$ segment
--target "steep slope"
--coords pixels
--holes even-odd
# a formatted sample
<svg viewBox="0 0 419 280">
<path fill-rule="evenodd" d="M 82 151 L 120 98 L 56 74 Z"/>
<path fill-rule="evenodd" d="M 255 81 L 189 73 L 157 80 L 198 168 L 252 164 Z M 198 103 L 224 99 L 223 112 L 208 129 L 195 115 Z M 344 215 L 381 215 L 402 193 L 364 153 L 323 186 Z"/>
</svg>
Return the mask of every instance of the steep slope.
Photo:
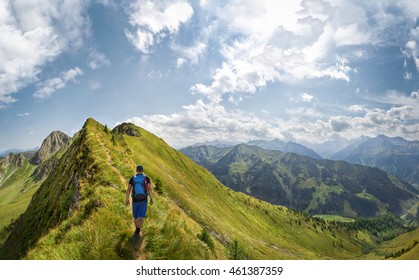
<svg viewBox="0 0 419 280">
<path fill-rule="evenodd" d="M 369 259 L 395 259 L 404 260 L 419 259 L 419 228 L 415 230 L 401 235 L 392 240 L 385 242 L 379 246 L 362 258 Z"/>
<path fill-rule="evenodd" d="M 237 146 L 210 168 L 211 172 L 225 185 L 237 191 L 246 193 L 274 204 L 280 204 L 313 214 L 336 214 L 351 217 L 370 217 L 389 212 L 399 216 L 408 211 L 418 200 L 418 191 L 408 184 L 397 179 L 376 168 L 358 165 L 352 165 L 345 162 L 326 160 L 317 160 L 291 153 L 283 153 L 279 151 L 269 151 L 253 146 L 242 145 Z"/>
<path fill-rule="evenodd" d="M 10 154 L 5 158 L 0 161 L 0 231 L 12 221 L 16 219 L 19 215 L 25 211 L 33 194 L 39 185 L 39 183 L 30 176 L 36 167 L 29 163 L 28 159 L 21 153 L 17 154 Z M 0 243 L 2 238 L 0 236 Z"/>
<path fill-rule="evenodd" d="M 356 164 L 361 164 L 379 168 L 408 182 L 418 187 L 419 187 L 419 178 L 418 174 L 419 166 L 419 141 L 408 141 L 399 137 L 392 138 L 381 135 L 374 138 L 366 138 L 349 146 L 341 151 L 333 155 L 331 159 L 342 160 Z"/>
<path fill-rule="evenodd" d="M 59 132 L 53 132 L 44 140 L 40 149 L 36 151 L 28 151 L 17 154 L 10 154 L 5 158 L 0 160 L 0 230 L 7 226 L 21 215 L 26 209 L 33 195 L 41 184 L 58 163 L 58 160 L 69 145 L 71 140 L 66 134 Z M 0 236 L 0 242 L 4 239 Z M 2 232 L 1 236 L 6 235 Z"/>
<path fill-rule="evenodd" d="M 181 153 L 168 146 L 165 142 L 146 131 L 131 124 L 122 124 L 109 133 L 102 125 L 90 118 L 71 145 L 60 159 L 58 164 L 35 194 L 25 214 L 21 216 L 0 251 L 1 258 L 56 259 L 128 259 L 137 258 L 160 259 L 221 259 L 230 258 L 237 245 L 245 252 L 242 257 L 257 259 L 337 259 L 356 258 L 362 255 L 368 240 L 354 238 L 354 234 L 338 226 L 280 206 L 274 206 L 224 187 L 214 176 Z M 148 217 L 145 223 L 141 243 L 136 245 L 129 244 L 133 228 L 130 209 L 124 205 L 124 195 L 127 182 L 139 162 L 143 165 L 147 174 L 154 183 L 158 182 L 163 194 L 155 193 L 155 205 L 149 207 Z M 205 232 L 210 233 L 209 237 L 203 238 Z"/>
</svg>

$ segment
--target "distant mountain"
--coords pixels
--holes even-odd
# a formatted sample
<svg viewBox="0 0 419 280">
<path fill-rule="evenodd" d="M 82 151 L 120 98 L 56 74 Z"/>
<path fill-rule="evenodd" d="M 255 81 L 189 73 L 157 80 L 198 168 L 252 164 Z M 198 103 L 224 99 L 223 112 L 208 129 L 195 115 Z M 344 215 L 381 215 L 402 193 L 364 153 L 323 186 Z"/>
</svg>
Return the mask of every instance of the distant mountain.
<svg viewBox="0 0 419 280">
<path fill-rule="evenodd" d="M 395 178 L 389 177 L 387 173 L 379 169 L 360 165 L 352 165 L 342 161 L 318 160 L 293 153 L 284 153 L 280 151 L 265 150 L 259 147 L 240 144 L 231 149 L 222 153 L 212 153 L 212 157 L 208 159 L 202 149 L 195 151 L 199 154 L 191 155 L 192 159 L 207 163 L 206 167 L 225 185 L 237 191 L 243 192 L 274 204 L 278 204 L 304 211 L 310 214 L 335 214 L 353 217 L 370 217 L 385 213 L 392 213 L 399 216 L 411 209 L 418 200 L 418 191 L 410 185 Z"/>
<path fill-rule="evenodd" d="M 40 148 L 34 148 L 32 149 L 10 149 L 0 152 L 0 158 L 3 158 L 10 154 L 17 154 L 21 153 L 26 157 L 30 157 Z"/>
<path fill-rule="evenodd" d="M 360 164 L 379 168 L 408 182 L 419 188 L 419 141 L 409 141 L 399 137 L 392 138 L 382 135 L 380 135 L 374 138 L 364 138 L 360 141 L 356 142 L 335 154 L 330 158 L 337 160 L 343 160 L 349 162 L 349 163 Z"/>
<path fill-rule="evenodd" d="M 268 141 L 262 140 L 258 140 L 250 141 L 245 144 L 252 146 L 257 146 L 266 150 L 279 150 L 283 152 L 290 152 L 305 156 L 307 156 L 316 159 L 322 159 L 322 157 L 316 153 L 316 152 L 309 148 L 300 144 L 291 141 L 287 142 L 282 141 L 278 139 L 273 139 L 275 140 Z"/>
<path fill-rule="evenodd" d="M 212 165 L 216 163 L 223 157 L 233 149 L 235 145 L 230 145 L 224 142 L 215 141 L 205 143 L 212 143 L 215 145 L 205 144 L 197 144 L 178 150 L 183 153 L 189 157 L 195 162 L 204 167 L 210 169 Z M 252 146 L 256 146 L 268 150 L 279 150 L 283 152 L 291 152 L 310 157 L 316 159 L 321 159 L 321 157 L 312 150 L 302 145 L 292 142 L 285 142 L 278 139 L 275 139 L 270 141 L 260 140 L 255 140 L 247 142 L 246 145 Z"/>
<path fill-rule="evenodd" d="M 62 147 L 69 144 L 71 140 L 71 137 L 64 133 L 59 131 L 54 131 L 45 138 L 40 148 L 39 149 L 30 160 L 32 164 L 38 165 L 45 161 L 49 156 L 53 154 L 57 151 Z"/>
<path fill-rule="evenodd" d="M 229 152 L 230 152 L 233 147 L 219 147 L 208 145 L 195 145 L 191 146 L 178 150 L 186 155 L 198 164 L 208 169 L 214 164 L 216 163 Z"/>
<path fill-rule="evenodd" d="M 303 144 L 317 152 L 322 158 L 329 159 L 336 153 L 347 147 L 353 143 L 362 141 L 367 137 L 358 137 L 360 138 L 352 139 L 341 139 L 328 141 L 321 143 L 303 143 Z"/>
<path fill-rule="evenodd" d="M 218 148 L 223 148 L 232 147 L 240 143 L 241 142 L 226 141 L 218 140 L 215 140 L 211 141 L 207 141 L 199 143 L 192 145 L 193 147 L 200 146 L 212 146 Z"/>
</svg>

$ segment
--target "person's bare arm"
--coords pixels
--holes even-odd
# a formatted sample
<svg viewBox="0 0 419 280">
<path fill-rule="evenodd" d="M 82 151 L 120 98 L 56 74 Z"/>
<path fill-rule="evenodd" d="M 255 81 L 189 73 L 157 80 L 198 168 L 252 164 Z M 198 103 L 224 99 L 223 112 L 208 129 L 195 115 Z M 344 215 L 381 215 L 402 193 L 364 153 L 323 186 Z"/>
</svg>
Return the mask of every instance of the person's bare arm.
<svg viewBox="0 0 419 280">
<path fill-rule="evenodd" d="M 152 188 L 150 183 L 147 183 L 146 187 L 147 189 L 148 194 L 150 197 L 150 205 L 153 205 L 154 201 L 153 202 L 152 192 Z"/>
<path fill-rule="evenodd" d="M 126 197 L 125 201 L 126 205 L 129 205 L 130 203 L 130 199 L 129 199 L 132 187 L 131 183 L 130 185 L 129 183 L 127 189 L 126 193 Z"/>
</svg>

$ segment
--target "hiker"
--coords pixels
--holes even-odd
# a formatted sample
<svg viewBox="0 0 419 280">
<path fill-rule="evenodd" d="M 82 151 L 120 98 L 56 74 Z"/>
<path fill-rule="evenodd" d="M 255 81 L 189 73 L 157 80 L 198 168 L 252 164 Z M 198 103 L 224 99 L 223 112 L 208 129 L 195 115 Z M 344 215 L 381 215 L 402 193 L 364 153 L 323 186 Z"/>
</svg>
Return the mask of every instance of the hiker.
<svg viewBox="0 0 419 280">
<path fill-rule="evenodd" d="M 136 228 L 134 235 L 134 237 L 139 237 L 140 233 L 141 227 L 146 216 L 147 205 L 148 201 L 148 195 L 150 198 L 150 205 L 154 204 L 153 203 L 152 192 L 151 185 L 149 177 L 145 175 L 143 167 L 140 165 L 136 167 L 136 174 L 130 179 L 126 193 L 126 205 L 129 205 L 130 201 L 130 193 L 132 193 L 132 210 L 134 219 L 134 223 Z"/>
</svg>

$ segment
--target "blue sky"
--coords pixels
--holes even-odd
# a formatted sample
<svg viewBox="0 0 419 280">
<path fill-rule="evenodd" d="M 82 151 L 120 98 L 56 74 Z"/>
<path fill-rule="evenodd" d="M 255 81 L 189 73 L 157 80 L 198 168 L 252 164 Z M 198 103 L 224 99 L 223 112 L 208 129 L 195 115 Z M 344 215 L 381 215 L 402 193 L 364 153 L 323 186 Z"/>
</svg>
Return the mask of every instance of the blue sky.
<svg viewBox="0 0 419 280">
<path fill-rule="evenodd" d="M 287 141 L 318 143 L 341 138 L 352 139 L 363 135 L 373 137 L 379 134 L 404 137 L 409 140 L 419 140 L 419 7 L 416 0 L 384 1 L 272 1 L 245 0 L 241 1 L 179 0 L 157 1 L 135 0 L 114 1 L 108 0 L 0 0 L 0 151 L 11 148 L 32 148 L 41 144 L 43 139 L 53 130 L 61 130 L 71 136 L 80 129 L 87 118 L 91 117 L 111 127 L 126 121 L 132 122 L 154 133 L 176 148 L 199 142 L 215 140 L 241 141 L 278 138 Z"/>
</svg>

